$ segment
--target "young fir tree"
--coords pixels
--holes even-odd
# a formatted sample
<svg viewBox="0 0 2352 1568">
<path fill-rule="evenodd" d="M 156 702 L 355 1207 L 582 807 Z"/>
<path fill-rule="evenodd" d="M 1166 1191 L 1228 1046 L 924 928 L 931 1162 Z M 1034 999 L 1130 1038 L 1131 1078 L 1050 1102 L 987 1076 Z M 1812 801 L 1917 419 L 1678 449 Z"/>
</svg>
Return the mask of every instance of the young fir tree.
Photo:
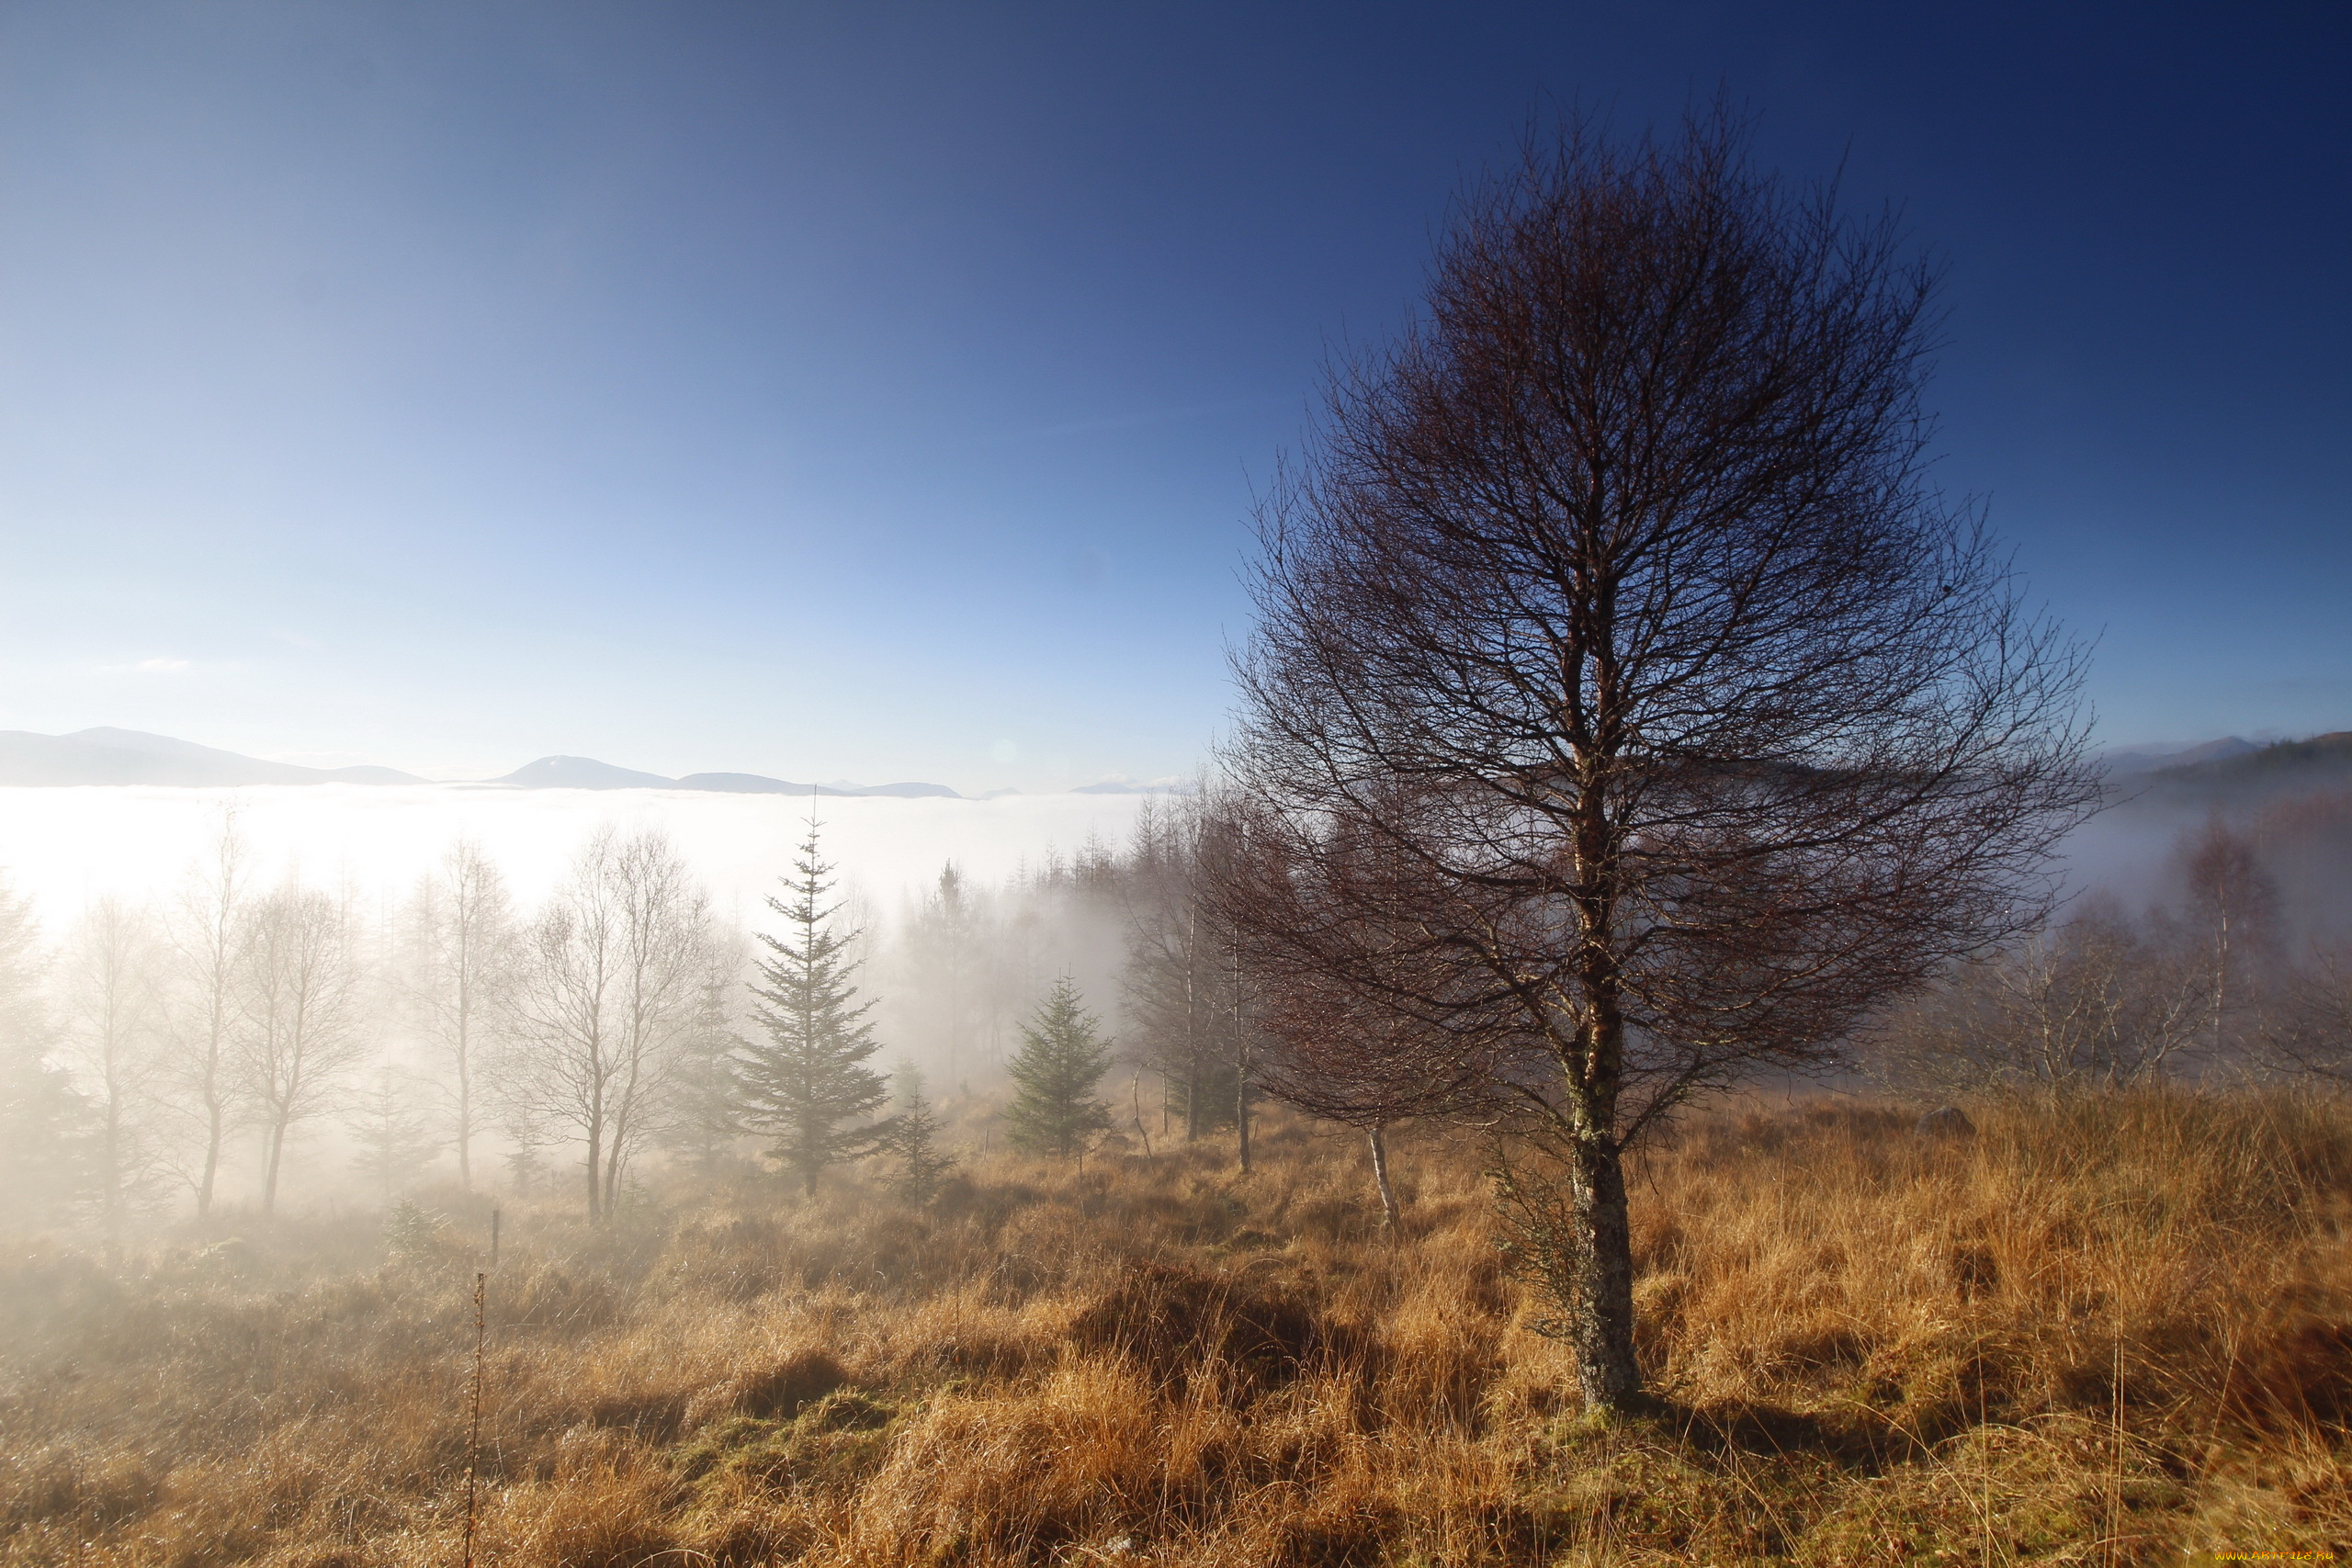
<svg viewBox="0 0 2352 1568">
<path fill-rule="evenodd" d="M 416 1086 L 389 1057 L 380 1064 L 373 1082 L 354 1100 L 345 1124 L 356 1145 L 354 1168 L 375 1190 L 387 1213 L 390 1212 L 396 1190 L 413 1182 L 446 1142 L 434 1134 L 432 1120 L 420 1100 Z"/>
<path fill-rule="evenodd" d="M 892 1144 L 900 1166 L 896 1184 L 902 1197 L 917 1206 L 926 1205 L 936 1196 L 943 1181 L 956 1167 L 958 1159 L 940 1145 L 938 1121 L 928 1100 L 918 1089 L 904 1097 L 897 1118 L 898 1129 Z"/>
<path fill-rule="evenodd" d="M 39 928 L 29 898 L 15 893 L 0 872 L 0 1226 L 52 1224 L 65 1220 L 97 1174 L 93 1148 L 96 1117 L 88 1098 L 74 1086 L 69 1074 L 47 1058 L 54 1035 L 42 1005 L 43 965 Z"/>
<path fill-rule="evenodd" d="M 707 1177 L 729 1158 L 741 1132 L 734 1010 L 744 961 L 738 939 L 715 942 L 699 987 L 693 1023 L 683 1039 L 673 1069 L 671 1122 L 658 1137 L 663 1147 Z"/>
<path fill-rule="evenodd" d="M 1097 1033 L 1096 1020 L 1085 1011 L 1076 985 L 1067 976 L 1059 980 L 1023 1032 L 1023 1043 L 1007 1066 L 1017 1091 L 1006 1112 L 1009 1142 L 1017 1149 L 1069 1157 L 1087 1134 L 1109 1127 L 1109 1111 L 1093 1092 L 1111 1064 L 1111 1045 Z"/>
<path fill-rule="evenodd" d="M 942 1182 L 959 1161 L 940 1145 L 938 1119 L 926 1095 L 923 1077 L 911 1064 L 901 1060 L 890 1074 L 890 1085 L 896 1108 L 897 1131 L 891 1144 L 900 1167 L 894 1184 L 904 1200 L 918 1206 L 927 1205 L 937 1194 Z"/>
<path fill-rule="evenodd" d="M 773 1154 L 813 1195 L 823 1167 L 868 1156 L 893 1144 L 899 1119 L 866 1121 L 888 1099 L 885 1076 L 865 1065 L 880 1047 L 864 1016 L 874 1004 L 857 1001 L 848 949 L 858 932 L 832 929 L 828 922 L 839 907 L 825 904 L 833 868 L 820 858 L 814 819 L 795 866 L 798 876 L 783 879 L 790 902 L 770 897 L 767 905 L 789 925 L 786 937 L 758 936 L 768 955 L 758 962 L 752 1016 L 763 1038 L 739 1042 L 736 1076 L 740 1122 L 748 1131 L 774 1137 Z"/>
</svg>

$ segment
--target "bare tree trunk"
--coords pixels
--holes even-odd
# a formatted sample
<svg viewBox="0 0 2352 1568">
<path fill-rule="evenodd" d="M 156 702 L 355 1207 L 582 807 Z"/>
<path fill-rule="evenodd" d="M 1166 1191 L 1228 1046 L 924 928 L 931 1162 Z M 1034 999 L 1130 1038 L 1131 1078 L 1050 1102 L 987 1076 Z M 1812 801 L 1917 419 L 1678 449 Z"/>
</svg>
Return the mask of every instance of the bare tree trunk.
<svg viewBox="0 0 2352 1568">
<path fill-rule="evenodd" d="M 208 1116 L 208 1140 L 197 1201 L 197 1212 L 199 1219 L 209 1217 L 213 1203 L 223 1134 L 222 1109 L 217 1098 L 208 1096 L 206 1101 Z"/>
<path fill-rule="evenodd" d="M 283 1148 L 287 1129 L 286 1122 L 281 1118 L 274 1122 L 268 1130 L 263 1202 L 263 1213 L 266 1217 L 274 1216 L 275 1207 Z"/>
<path fill-rule="evenodd" d="M 1401 1209 L 1390 1179 L 1384 1125 L 1376 1124 L 1370 1129 L 1368 1136 L 1376 1187 L 1383 1212 L 1385 1228 L 1394 1234 L 1401 1228 Z"/>
<path fill-rule="evenodd" d="M 181 942 L 202 1002 L 201 1026 L 191 1044 L 198 1059 L 191 1065 L 197 1099 L 204 1110 L 204 1152 L 196 1192 L 198 1219 L 209 1217 L 214 1203 L 229 1116 L 232 1065 L 232 1013 L 235 1003 L 236 967 L 243 905 L 241 894 L 243 849 L 232 811 L 222 818 L 209 874 L 202 874 L 182 900 Z"/>
<path fill-rule="evenodd" d="M 198 1218 L 208 1218 L 213 1206 L 226 1130 L 228 1100 L 223 1080 L 229 1066 L 229 979 L 226 974 L 230 939 L 224 931 L 215 932 L 210 971 L 205 977 L 209 988 L 206 1054 L 199 1074 L 199 1095 L 206 1112 L 206 1145 L 197 1199 Z"/>
<path fill-rule="evenodd" d="M 122 1113 L 118 1095 L 109 1093 L 106 1106 L 103 1137 L 103 1156 L 105 1163 L 105 1185 L 103 1199 L 105 1236 L 109 1249 L 119 1244 L 126 1200 L 122 1180 L 124 1132 Z"/>
<path fill-rule="evenodd" d="M 1250 1054 L 1243 1022 L 1242 985 L 1239 946 L 1238 935 L 1232 948 L 1234 1054 L 1237 1077 L 1236 1104 L 1239 1170 L 1246 1175 L 1250 1171 Z"/>
<path fill-rule="evenodd" d="M 611 1133 L 606 1142 L 604 1157 L 603 1186 L 604 1213 L 608 1216 L 615 1211 L 617 1195 L 617 1179 L 628 1133 L 628 1113 L 629 1096 L 626 1089 L 620 1099 L 620 1108 L 611 1119 Z"/>
<path fill-rule="evenodd" d="M 1238 1083 L 1236 1105 L 1238 1137 L 1238 1164 L 1241 1174 L 1249 1174 L 1251 1167 L 1250 1134 L 1250 1111 L 1249 1101 L 1249 1081 L 1245 1063 L 1238 1073 Z"/>
<path fill-rule="evenodd" d="M 456 1059 L 458 1102 L 456 1151 L 458 1165 L 461 1190 L 471 1191 L 470 1156 L 470 1137 L 473 1127 L 470 1046 L 470 997 L 462 997 L 459 1002 L 458 1029 L 458 1047 Z"/>
<path fill-rule="evenodd" d="M 1627 1198 L 1621 1155 L 1614 1147 L 1596 1141 L 1579 1141 L 1572 1187 L 1573 1202 L 1589 1249 L 1584 1260 L 1584 1309 L 1572 1319 L 1579 1378 L 1589 1408 L 1622 1411 L 1634 1403 L 1641 1393 L 1642 1379 L 1634 1347 L 1633 1267 Z"/>
<path fill-rule="evenodd" d="M 1188 1145 L 1197 1141 L 1203 1130 L 1203 1045 L 1201 1040 L 1191 951 L 1188 941 L 1184 983 L 1184 1002 L 1186 1021 L 1186 1065 L 1187 1101 L 1185 1120 L 1185 1139 Z"/>
<path fill-rule="evenodd" d="M 1140 1111 L 1139 1083 L 1141 1069 L 1138 1066 L 1131 1081 L 1131 1104 L 1136 1129 L 1142 1143 L 1148 1159 L 1152 1154 L 1150 1139 Z"/>
<path fill-rule="evenodd" d="M 588 1128 L 585 1175 L 589 1222 L 592 1225 L 601 1223 L 603 1213 L 601 1202 L 602 1181 L 601 1117 L 597 1117 Z"/>
</svg>

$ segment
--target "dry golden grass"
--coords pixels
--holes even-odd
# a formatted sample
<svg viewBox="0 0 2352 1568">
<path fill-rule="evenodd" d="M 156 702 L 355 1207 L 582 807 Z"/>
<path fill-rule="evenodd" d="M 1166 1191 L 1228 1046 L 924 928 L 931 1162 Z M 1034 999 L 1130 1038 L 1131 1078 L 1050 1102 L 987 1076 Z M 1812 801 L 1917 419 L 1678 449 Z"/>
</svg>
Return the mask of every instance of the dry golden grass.
<svg viewBox="0 0 2352 1568">
<path fill-rule="evenodd" d="M 509 1248 L 491 1280 L 479 1561 L 501 1565 L 1182 1563 L 2158 1562 L 2195 1551 L 2326 1550 L 2352 1540 L 2352 1118 L 2340 1106 L 2285 1098 L 2170 1097 L 1987 1111 L 1973 1142 L 1924 1144 L 1894 1112 L 1820 1106 L 1699 1120 L 1641 1162 L 1634 1189 L 1646 1359 L 1665 1402 L 1654 1416 L 1598 1425 L 1580 1416 L 1562 1348 L 1526 1331 L 1518 1287 L 1499 1275 L 1474 1146 L 1400 1139 L 1412 1234 L 1384 1240 L 1355 1144 L 1276 1121 L 1248 1179 L 1215 1150 L 1097 1159 L 1080 1172 L 994 1158 L 922 1214 L 845 1178 L 810 1205 L 752 1179 L 671 1190 L 594 1235 L 550 1211 L 508 1215 Z M 475 1213 L 460 1212 L 438 1243 L 386 1262 L 369 1224 L 317 1223 L 107 1266 L 59 1246 L 18 1247 L 1 1269 L 0 1564 L 454 1564 L 464 1510 Z"/>
</svg>

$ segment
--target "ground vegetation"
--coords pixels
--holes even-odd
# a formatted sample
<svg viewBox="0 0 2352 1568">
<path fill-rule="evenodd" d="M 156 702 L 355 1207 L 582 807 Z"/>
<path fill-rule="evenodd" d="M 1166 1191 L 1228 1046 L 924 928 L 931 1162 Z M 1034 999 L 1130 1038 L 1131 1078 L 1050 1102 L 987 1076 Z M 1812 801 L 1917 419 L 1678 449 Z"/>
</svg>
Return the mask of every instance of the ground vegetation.
<svg viewBox="0 0 2352 1568">
<path fill-rule="evenodd" d="M 2143 1091 L 1978 1103 L 1973 1136 L 1921 1138 L 1906 1108 L 1846 1100 L 1724 1106 L 1691 1117 L 1629 1165 L 1645 1374 L 1663 1402 L 1646 1416 L 1594 1420 L 1581 1405 L 1570 1349 L 1531 1329 L 1545 1305 L 1501 1268 L 1479 1146 L 1464 1134 L 1399 1129 L 1391 1139 L 1407 1224 L 1383 1230 L 1360 1137 L 1282 1112 L 1270 1118 L 1248 1178 L 1212 1146 L 1102 1153 L 1084 1167 L 1002 1153 L 978 1156 L 920 1209 L 838 1169 L 810 1202 L 754 1176 L 678 1188 L 593 1228 L 572 1205 L 507 1201 L 505 1249 L 489 1265 L 484 1197 L 447 1187 L 375 1228 L 292 1218 L 190 1228 L 117 1260 L 56 1244 L 16 1248 L 0 1266 L 0 1563 L 443 1565 L 456 1561 L 472 1461 L 479 1561 L 527 1568 L 622 1568 L 660 1562 L 1024 1564 L 2177 1563 L 2185 1551 L 2327 1550 L 2352 1532 L 2351 1120 L 2341 1102 L 2299 1093 Z M 481 1438 L 468 1446 L 475 1275 L 487 1273 Z"/>
</svg>

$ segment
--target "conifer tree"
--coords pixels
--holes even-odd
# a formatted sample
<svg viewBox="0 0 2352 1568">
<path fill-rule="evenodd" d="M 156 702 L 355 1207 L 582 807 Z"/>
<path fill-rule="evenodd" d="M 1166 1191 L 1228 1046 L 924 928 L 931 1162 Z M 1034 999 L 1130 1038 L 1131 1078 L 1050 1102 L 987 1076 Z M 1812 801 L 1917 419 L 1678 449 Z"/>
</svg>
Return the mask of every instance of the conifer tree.
<svg viewBox="0 0 2352 1568">
<path fill-rule="evenodd" d="M 30 899 L 15 892 L 0 872 L 0 1224 L 45 1225 L 64 1220 L 93 1172 L 94 1109 L 66 1071 L 48 1059 L 54 1034 L 42 1004 L 43 965 L 39 929 Z"/>
<path fill-rule="evenodd" d="M 787 923 L 786 936 L 758 935 L 768 954 L 758 961 L 752 1014 L 762 1037 L 738 1043 L 737 1075 L 740 1122 L 747 1130 L 775 1138 L 772 1153 L 814 1195 L 820 1171 L 829 1165 L 864 1157 L 890 1145 L 898 1132 L 898 1118 L 866 1121 L 887 1100 L 886 1077 L 865 1064 L 880 1048 L 864 1017 L 874 1003 L 858 1001 L 852 979 L 857 966 L 847 952 L 859 933 L 828 924 L 840 907 L 825 903 L 834 868 L 821 859 L 814 818 L 791 875 L 783 880 L 789 901 L 771 897 L 767 905 Z"/>
<path fill-rule="evenodd" d="M 900 1087 L 893 1147 L 900 1164 L 896 1187 L 908 1201 L 921 1207 L 934 1199 L 944 1178 L 956 1168 L 958 1160 L 940 1145 L 938 1120 L 918 1080 Z"/>
<path fill-rule="evenodd" d="M 1067 976 L 1057 982 L 1023 1032 L 1023 1044 L 1007 1066 L 1017 1093 L 1006 1111 L 1009 1142 L 1017 1149 L 1069 1157 L 1087 1134 L 1109 1127 L 1108 1107 L 1095 1096 L 1095 1089 L 1111 1064 L 1111 1046 L 1097 1032 L 1097 1020 L 1084 1010 L 1080 991 Z"/>
<path fill-rule="evenodd" d="M 732 935 L 711 944 L 691 1027 L 682 1041 L 672 1089 L 672 1119 L 659 1139 L 665 1148 L 707 1176 L 729 1157 L 743 1128 L 740 1120 L 741 1089 L 737 1080 L 739 1042 L 735 1027 L 741 975 L 748 963 L 743 938 Z"/>
<path fill-rule="evenodd" d="M 395 1191 L 413 1181 L 444 1145 L 420 1100 L 419 1088 L 388 1055 L 380 1064 L 373 1081 L 354 1100 L 345 1124 L 356 1146 L 354 1169 L 375 1189 L 387 1213 L 391 1211 Z"/>
</svg>

